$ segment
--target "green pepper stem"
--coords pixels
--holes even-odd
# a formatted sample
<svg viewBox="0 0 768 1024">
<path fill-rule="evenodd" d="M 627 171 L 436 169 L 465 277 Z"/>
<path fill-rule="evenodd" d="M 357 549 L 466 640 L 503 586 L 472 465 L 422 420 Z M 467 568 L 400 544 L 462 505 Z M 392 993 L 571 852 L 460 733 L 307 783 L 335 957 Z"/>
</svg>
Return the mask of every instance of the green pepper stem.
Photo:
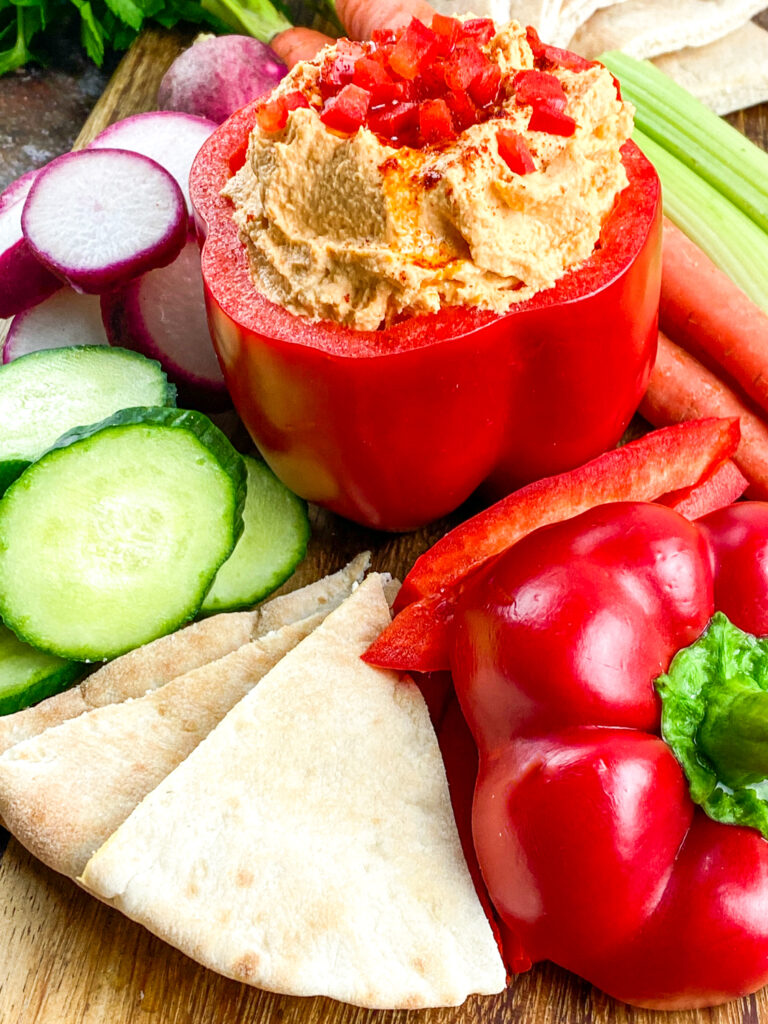
<svg viewBox="0 0 768 1024">
<path fill-rule="evenodd" d="M 731 680 L 716 693 L 711 693 L 709 706 L 698 731 L 700 749 L 712 763 L 722 781 L 733 788 L 768 779 L 768 692 L 756 689 L 753 683 L 736 678 Z"/>
</svg>

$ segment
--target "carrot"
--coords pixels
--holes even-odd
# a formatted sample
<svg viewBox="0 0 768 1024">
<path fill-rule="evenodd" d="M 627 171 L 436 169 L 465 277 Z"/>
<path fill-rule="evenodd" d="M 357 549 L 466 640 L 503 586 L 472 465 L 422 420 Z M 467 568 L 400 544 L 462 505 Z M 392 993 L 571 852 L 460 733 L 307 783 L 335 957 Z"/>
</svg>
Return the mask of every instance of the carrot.
<svg viewBox="0 0 768 1024">
<path fill-rule="evenodd" d="M 693 356 L 675 344 L 660 332 L 658 354 L 646 394 L 640 406 L 640 413 L 656 427 L 707 417 L 738 417 L 741 425 L 741 442 L 733 459 L 751 484 L 746 494 L 751 498 L 768 499 L 768 425 L 757 415 L 725 384 Z"/>
<path fill-rule="evenodd" d="M 374 29 L 389 29 L 401 27 L 415 17 L 427 24 L 431 23 L 436 10 L 425 0 L 378 0 L 374 3 L 369 0 L 336 0 L 336 11 L 350 38 L 355 39 L 369 39 Z"/>
<path fill-rule="evenodd" d="M 660 326 L 670 339 L 707 364 L 721 370 L 764 410 L 768 413 L 768 316 L 677 227 L 665 218 L 663 244 L 663 268 L 660 307 Z"/>
<path fill-rule="evenodd" d="M 293 27 L 276 34 L 269 43 L 271 47 L 290 69 L 301 60 L 311 60 L 321 48 L 335 41 L 332 38 L 316 30 L 303 27 Z"/>
</svg>

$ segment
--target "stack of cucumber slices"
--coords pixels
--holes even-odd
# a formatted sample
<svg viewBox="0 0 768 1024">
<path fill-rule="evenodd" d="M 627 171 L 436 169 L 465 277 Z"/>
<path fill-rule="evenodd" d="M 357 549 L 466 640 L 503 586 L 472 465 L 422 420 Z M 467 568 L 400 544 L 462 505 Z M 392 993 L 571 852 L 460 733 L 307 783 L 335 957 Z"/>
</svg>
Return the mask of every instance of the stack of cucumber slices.
<svg viewBox="0 0 768 1024">
<path fill-rule="evenodd" d="M 172 631 L 197 615 L 250 607 L 284 581 L 304 555 L 310 531 L 305 506 L 259 460 L 238 454 L 224 434 L 203 413 L 175 408 L 175 392 L 158 363 L 123 348 L 84 346 L 36 351 L 0 368 L 0 619 L 0 714 L 15 711 L 64 688 L 87 671 L 86 663 L 105 661 Z"/>
</svg>

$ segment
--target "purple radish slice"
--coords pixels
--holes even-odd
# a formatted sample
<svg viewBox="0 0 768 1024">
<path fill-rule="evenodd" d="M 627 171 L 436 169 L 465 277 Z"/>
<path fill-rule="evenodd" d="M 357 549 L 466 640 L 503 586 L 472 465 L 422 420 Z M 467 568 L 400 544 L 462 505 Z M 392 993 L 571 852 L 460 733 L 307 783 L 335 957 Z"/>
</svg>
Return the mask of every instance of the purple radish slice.
<svg viewBox="0 0 768 1024">
<path fill-rule="evenodd" d="M 210 336 L 206 315 L 199 249 L 194 237 L 190 236 L 183 250 L 174 262 L 164 268 L 153 270 L 102 296 L 101 309 L 107 336 L 112 345 L 130 348 L 159 361 L 169 378 L 178 387 L 180 402 L 209 411 L 227 409 L 231 404 Z"/>
<path fill-rule="evenodd" d="M 156 162 L 138 153 L 115 149 L 84 150 L 59 156 L 43 169 L 33 184 L 22 213 L 22 230 L 31 250 L 40 261 L 79 292 L 101 293 L 126 282 L 136 275 L 171 262 L 183 247 L 186 239 L 188 218 L 182 192 L 174 178 Z"/>
<path fill-rule="evenodd" d="M 61 281 L 36 259 L 23 236 L 21 220 L 25 200 L 39 172 L 31 172 L 12 183 L 0 198 L 7 197 L 0 208 L 0 318 L 7 318 L 28 309 L 47 298 L 61 287 Z"/>
<path fill-rule="evenodd" d="M 2 212 L 17 202 L 26 198 L 39 171 L 36 169 L 27 172 L 10 183 L 0 194 L 0 214 Z"/>
<path fill-rule="evenodd" d="M 190 212 L 191 206 L 188 190 L 189 174 L 193 160 L 203 143 L 217 127 L 217 123 L 188 114 L 171 111 L 158 111 L 139 114 L 124 119 L 108 127 L 89 144 L 88 149 L 109 148 L 120 148 L 143 154 L 160 164 L 176 179 L 181 188 Z"/>
<path fill-rule="evenodd" d="M 157 102 L 158 108 L 195 114 L 219 123 L 250 101 L 271 92 L 287 72 L 287 68 L 271 48 L 255 38 L 240 35 L 204 36 L 176 58 L 162 79 L 158 92 Z"/>
<path fill-rule="evenodd" d="M 7 363 L 29 352 L 53 348 L 86 345 L 107 345 L 108 341 L 102 320 L 99 297 L 95 295 L 80 294 L 70 289 L 62 288 L 53 295 L 35 307 L 20 314 L 13 319 L 3 349 L 2 362 Z"/>
</svg>

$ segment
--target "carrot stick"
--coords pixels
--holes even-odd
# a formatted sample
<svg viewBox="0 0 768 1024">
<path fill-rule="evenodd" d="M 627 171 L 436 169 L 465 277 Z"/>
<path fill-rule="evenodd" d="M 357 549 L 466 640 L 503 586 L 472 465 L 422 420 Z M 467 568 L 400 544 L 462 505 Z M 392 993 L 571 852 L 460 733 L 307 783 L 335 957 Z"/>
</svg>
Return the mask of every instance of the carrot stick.
<svg viewBox="0 0 768 1024">
<path fill-rule="evenodd" d="M 764 410 L 768 413 L 768 316 L 680 230 L 665 218 L 663 242 L 663 267 L 660 309 L 660 327 L 670 339 L 704 362 L 719 368 Z"/>
<path fill-rule="evenodd" d="M 429 26 L 435 13 L 434 8 L 425 0 L 378 0 L 374 3 L 369 0 L 336 0 L 337 13 L 350 38 L 363 40 L 369 38 L 374 29 L 392 29 L 406 25 L 414 16 Z"/>
<path fill-rule="evenodd" d="M 768 425 L 742 402 L 732 390 L 694 357 L 675 344 L 660 332 L 657 359 L 639 412 L 654 425 L 659 427 L 703 417 L 739 417 L 741 427 L 741 442 L 733 458 L 750 483 L 747 495 L 753 498 L 768 499 Z"/>
<path fill-rule="evenodd" d="M 302 60 L 311 60 L 322 47 L 335 41 L 332 38 L 318 31 L 303 27 L 292 27 L 276 35 L 270 42 L 270 46 L 285 63 L 289 69 Z"/>
</svg>

